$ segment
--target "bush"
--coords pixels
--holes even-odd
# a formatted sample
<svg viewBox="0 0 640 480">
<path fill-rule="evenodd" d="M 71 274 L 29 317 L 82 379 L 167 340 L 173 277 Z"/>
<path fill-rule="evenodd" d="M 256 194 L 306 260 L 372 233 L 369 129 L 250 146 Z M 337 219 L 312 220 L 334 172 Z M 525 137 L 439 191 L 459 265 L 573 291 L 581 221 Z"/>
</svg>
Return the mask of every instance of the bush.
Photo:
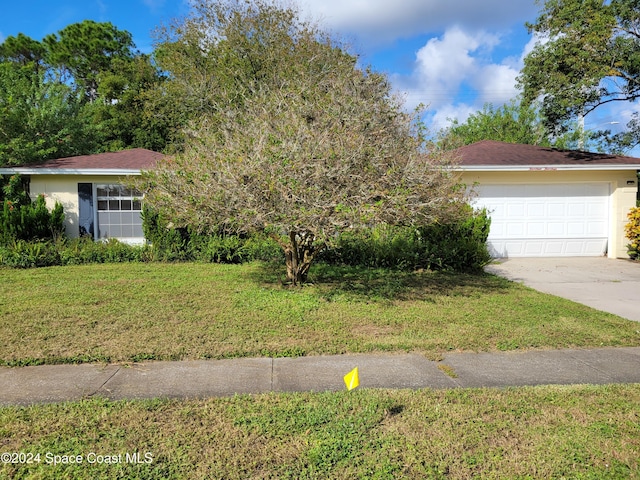
<svg viewBox="0 0 640 480">
<path fill-rule="evenodd" d="M 75 265 L 93 263 L 114 263 L 151 261 L 151 257 L 148 246 L 131 246 L 111 238 L 108 242 L 95 242 L 89 238 L 81 238 L 70 240 L 64 239 L 43 242 L 39 241 L 29 242 L 22 240 L 14 241 L 11 245 L 0 246 L 0 265 L 18 268 L 24 268 L 65 265 Z"/>
<path fill-rule="evenodd" d="M 486 211 L 474 211 L 468 207 L 462 220 L 447 224 L 434 224 L 419 228 L 399 227 L 384 225 L 366 231 L 346 232 L 339 236 L 331 247 L 321 255 L 321 259 L 330 263 L 340 263 L 356 266 L 394 268 L 406 270 L 426 269 L 439 270 L 470 271 L 479 270 L 491 260 L 486 244 L 489 232 L 490 220 Z"/>
<path fill-rule="evenodd" d="M 625 232 L 627 239 L 631 242 L 627 245 L 628 251 L 628 255 L 635 260 L 640 259 L 640 207 L 636 207 L 631 209 L 627 216 L 629 221 L 625 226 Z"/>
<path fill-rule="evenodd" d="M 177 229 L 172 227 L 170 223 L 159 214 L 145 205 L 142 212 L 143 224 L 143 232 L 146 240 L 150 242 L 152 246 L 152 255 L 154 260 L 165 261 L 172 261 L 187 260 L 188 240 L 188 236 L 187 229 Z"/>
<path fill-rule="evenodd" d="M 62 204 L 56 202 L 54 209 L 50 212 L 46 206 L 45 198 L 42 194 L 33 202 L 26 193 L 20 175 L 13 175 L 3 189 L 3 206 L 0 221 L 0 244 L 6 246 L 11 245 L 20 240 L 33 241 L 56 239 L 64 234 L 64 216 Z"/>
<path fill-rule="evenodd" d="M 264 233 L 244 237 L 231 235 L 197 233 L 191 228 L 176 229 L 154 212 L 146 208 L 143 214 L 143 226 L 146 237 L 152 241 L 152 245 L 134 246 L 111 239 L 106 242 L 95 242 L 87 237 L 70 240 L 61 238 L 56 241 L 36 241 L 14 240 L 0 247 L 0 264 L 17 268 L 95 263 L 162 261 L 195 261 L 225 263 L 238 263 L 255 260 L 268 261 L 284 261 L 283 251 L 277 242 Z M 338 236 L 329 248 L 321 253 L 318 260 L 333 264 L 408 270 L 424 269 L 439 270 L 470 271 L 478 270 L 491 260 L 486 245 L 490 223 L 486 211 L 474 211 L 468 206 L 462 219 L 457 222 L 446 224 L 434 224 L 418 228 L 399 227 L 384 225 L 365 231 L 347 231 Z M 636 254 L 640 237 L 640 209 L 635 209 L 636 227 Z"/>
<path fill-rule="evenodd" d="M 57 243 L 59 244 L 60 265 L 74 265 L 92 263 L 112 263 L 141 262 L 150 261 L 151 257 L 148 246 L 130 245 L 121 242 L 115 239 L 110 239 L 105 242 L 94 242 L 91 238 L 84 237 Z"/>
<path fill-rule="evenodd" d="M 60 265 L 60 256 L 58 251 L 53 242 L 28 242 L 24 240 L 17 240 L 10 245 L 0 246 L 0 264 L 11 267 L 18 268 L 28 268 Z"/>
<path fill-rule="evenodd" d="M 429 269 L 464 271 L 479 270 L 491 260 L 486 243 L 489 232 L 490 220 L 485 210 L 476 211 L 467 206 L 464 210 L 462 219 L 457 222 L 445 224 L 435 224 L 418 228 L 399 227 L 384 225 L 369 230 L 347 231 L 336 237 L 331 246 L 320 254 L 318 260 L 328 263 L 370 267 L 397 268 L 406 270 Z M 197 261 L 227 263 L 238 263 L 255 260 L 271 261 L 284 259 L 281 247 L 264 232 L 244 237 L 233 235 L 197 233 L 193 228 L 175 228 L 159 214 L 146 207 L 143 213 L 143 228 L 146 238 L 152 242 L 151 257 L 163 261 Z"/>
<path fill-rule="evenodd" d="M 248 236 L 228 235 L 220 233 L 206 234 L 197 232 L 194 228 L 174 228 L 168 221 L 148 207 L 143 209 L 143 229 L 146 239 L 151 242 L 151 254 L 154 260 L 165 261 L 196 261 L 222 263 L 239 263 L 256 260 L 271 261 L 282 257 L 282 250 L 279 245 L 265 234 L 256 234 Z"/>
</svg>

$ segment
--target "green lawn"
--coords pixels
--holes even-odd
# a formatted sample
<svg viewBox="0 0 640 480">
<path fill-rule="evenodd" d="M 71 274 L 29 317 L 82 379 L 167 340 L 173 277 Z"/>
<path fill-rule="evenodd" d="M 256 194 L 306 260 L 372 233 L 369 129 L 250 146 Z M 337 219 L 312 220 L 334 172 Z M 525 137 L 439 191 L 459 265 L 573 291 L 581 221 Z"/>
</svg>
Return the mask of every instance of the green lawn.
<svg viewBox="0 0 640 480">
<path fill-rule="evenodd" d="M 113 402 L 93 400 L 70 404 L 0 409 L 0 452 L 21 452 L 32 464 L 0 464 L 0 478 L 31 479 L 149 479 L 346 478 L 411 479 L 525 478 L 640 479 L 640 385 L 616 385 L 612 386 L 559 386 L 505 389 L 407 390 L 359 390 L 329 393 L 272 394 L 192 401 L 153 401 Z M 74 465 L 59 463 L 79 455 L 82 463 Z M 135 452 L 140 463 L 131 463 Z"/>
<path fill-rule="evenodd" d="M 16 452 L 0 461 L 0 479 L 59 479 L 128 478 L 149 479 L 320 478 L 531 478 L 640 479 L 640 385 L 608 385 L 498 389 L 410 390 L 359 390 L 328 393 L 273 394 L 186 401 L 163 400 L 114 402 L 98 399 L 64 404 L 0 408 L 0 453 Z M 0 301 L 0 362 L 7 365 L 92 361 L 128 362 L 146 359 L 187 359 L 261 355 L 282 356 L 387 351 L 415 351 L 434 359 L 451 350 L 483 351 L 516 349 L 640 345 L 639 324 L 491 276 L 423 272 L 413 274 L 318 265 L 312 271 L 315 284 L 293 289 L 279 284 L 279 271 L 258 263 L 246 265 L 177 264 L 117 264 L 0 271 L 4 283 Z"/>
<path fill-rule="evenodd" d="M 154 359 L 193 359 L 256 356 L 290 356 L 385 351 L 413 351 L 434 359 L 451 350 L 479 351 L 640 345 L 640 326 L 635 323 L 489 275 L 470 275 L 426 272 L 407 273 L 317 265 L 311 272 L 316 284 L 298 288 L 283 287 L 278 278 L 282 268 L 257 263 L 244 265 L 191 264 L 131 264 L 104 264 L 20 270 L 0 269 L 3 285 L 0 301 L 0 364 L 11 365 L 76 362 L 125 362 Z"/>
</svg>

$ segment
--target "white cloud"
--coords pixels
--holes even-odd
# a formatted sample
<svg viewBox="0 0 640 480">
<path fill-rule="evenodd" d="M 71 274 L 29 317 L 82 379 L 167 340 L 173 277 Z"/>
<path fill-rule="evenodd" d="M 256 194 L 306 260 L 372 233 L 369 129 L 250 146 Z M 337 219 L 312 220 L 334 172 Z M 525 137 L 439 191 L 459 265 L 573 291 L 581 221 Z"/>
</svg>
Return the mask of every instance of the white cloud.
<svg viewBox="0 0 640 480">
<path fill-rule="evenodd" d="M 452 24 L 456 24 L 468 29 L 500 29 L 516 24 L 522 25 L 526 21 L 535 18 L 537 7 L 534 0 L 485 0 L 481 1 L 457 0 L 320 0 L 300 0 L 301 9 L 325 25 L 341 32 L 351 32 L 365 43 L 381 44 L 390 42 L 399 38 L 409 38 L 417 35 L 439 33 Z"/>
<path fill-rule="evenodd" d="M 522 66 L 524 54 L 505 59 L 497 63 L 491 60 L 491 54 L 500 44 L 502 40 L 499 35 L 482 31 L 470 32 L 457 26 L 447 29 L 442 36 L 430 39 L 416 54 L 413 72 L 409 75 L 392 75 L 392 80 L 397 90 L 404 92 L 408 110 L 421 103 L 427 105 L 430 111 L 428 118 L 434 130 L 438 130 L 448 125 L 453 118 L 463 123 L 470 114 L 482 109 L 484 104 L 490 103 L 496 107 L 508 102 L 517 96 L 516 79 Z"/>
<path fill-rule="evenodd" d="M 531 53 L 535 47 L 539 44 L 543 45 L 549 42 L 549 37 L 545 35 L 537 34 L 539 33 L 534 33 L 528 42 L 525 46 L 523 50 L 521 58 L 520 57 L 521 62 L 524 62 L 524 57 Z"/>
<path fill-rule="evenodd" d="M 484 104 L 489 103 L 496 105 L 500 105 L 505 103 L 516 97 L 519 93 L 516 87 L 516 81 L 519 71 L 507 65 L 501 64 L 486 65 L 479 69 L 479 74 L 469 81 L 476 88 L 479 94 L 476 104 L 480 103 Z"/>
<path fill-rule="evenodd" d="M 96 0 L 96 5 L 98 9 L 101 20 L 102 19 L 107 15 L 108 9 L 104 2 L 101 0 Z"/>
<path fill-rule="evenodd" d="M 398 90 L 406 92 L 408 106 L 412 107 L 420 103 L 428 104 L 432 108 L 438 108 L 452 103 L 454 98 L 465 94 L 465 90 L 475 97 L 479 92 L 486 97 L 495 96 L 498 91 L 504 96 L 512 96 L 515 78 L 517 72 L 504 65 L 483 64 L 483 59 L 499 42 L 499 37 L 485 32 L 467 33 L 459 27 L 452 27 L 446 31 L 441 38 L 432 38 L 416 53 L 415 66 L 412 74 L 408 76 L 393 75 L 392 79 Z"/>
<path fill-rule="evenodd" d="M 522 66 L 524 55 L 532 49 L 537 38 L 532 39 L 520 54 L 492 61 L 491 55 L 511 31 L 524 29 L 524 23 L 535 19 L 539 7 L 534 0 L 487 0 L 471 2 L 467 0 L 313 0 L 300 0 L 301 9 L 325 26 L 344 35 L 354 36 L 359 47 L 374 51 L 384 45 L 390 45 L 401 39 L 425 37 L 425 44 L 416 52 L 412 72 L 408 74 L 389 74 L 395 90 L 404 93 L 408 110 L 421 103 L 429 106 L 432 119 L 439 129 L 447 123 L 447 118 L 456 118 L 463 121 L 487 102 L 499 106 L 517 95 L 516 78 Z"/>
<path fill-rule="evenodd" d="M 626 124 L 631 121 L 635 114 L 640 113 L 640 99 L 633 102 L 612 103 L 602 107 L 585 118 L 585 128 L 595 130 L 602 130 L 609 129 L 616 132 L 625 129 Z"/>
<path fill-rule="evenodd" d="M 460 122 L 464 122 L 472 114 L 479 110 L 475 106 L 463 103 L 464 104 L 453 105 L 451 104 L 442 106 L 442 107 L 431 113 L 429 120 L 431 127 L 432 133 L 436 133 L 440 130 L 449 126 L 452 120 L 456 119 Z"/>
</svg>

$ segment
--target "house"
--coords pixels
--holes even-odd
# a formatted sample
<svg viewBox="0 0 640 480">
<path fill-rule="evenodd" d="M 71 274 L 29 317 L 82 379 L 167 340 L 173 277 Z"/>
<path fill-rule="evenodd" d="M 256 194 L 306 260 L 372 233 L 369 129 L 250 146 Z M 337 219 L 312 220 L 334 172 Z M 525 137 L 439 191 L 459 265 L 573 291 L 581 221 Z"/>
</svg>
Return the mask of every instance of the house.
<svg viewBox="0 0 640 480">
<path fill-rule="evenodd" d="M 57 159 L 33 165 L 0 168 L 0 174 L 5 175 L 21 174 L 27 180 L 28 190 L 32 198 L 44 193 L 48 208 L 53 208 L 56 201 L 61 203 L 64 209 L 66 234 L 71 238 L 89 234 L 95 239 L 115 238 L 130 243 L 144 243 L 141 213 L 141 194 L 128 188 L 123 183 L 123 179 L 129 176 L 140 175 L 141 171 L 153 168 L 164 155 L 153 151 L 138 148 L 129 150 Z"/>
<path fill-rule="evenodd" d="M 624 228 L 629 210 L 636 205 L 640 158 L 555 149 L 530 145 L 513 144 L 487 140 L 459 148 L 457 152 L 463 183 L 474 187 L 476 194 L 475 205 L 489 209 L 492 222 L 488 241 L 493 257 L 590 256 L 607 255 L 612 258 L 628 258 Z"/>
</svg>

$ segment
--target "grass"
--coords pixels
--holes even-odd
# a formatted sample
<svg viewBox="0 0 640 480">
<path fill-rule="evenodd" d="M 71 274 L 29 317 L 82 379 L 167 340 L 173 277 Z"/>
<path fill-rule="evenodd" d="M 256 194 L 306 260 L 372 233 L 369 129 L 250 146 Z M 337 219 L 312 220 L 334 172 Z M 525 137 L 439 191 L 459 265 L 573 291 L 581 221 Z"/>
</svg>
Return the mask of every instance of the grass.
<svg viewBox="0 0 640 480">
<path fill-rule="evenodd" d="M 446 479 L 489 478 L 527 478 L 640 479 L 640 385 L 558 386 L 494 389 L 412 390 L 358 390 L 346 392 L 271 394 L 185 401 L 163 400 L 113 402 L 99 398 L 73 403 L 0 408 L 0 452 L 17 452 L 13 459 L 32 463 L 0 461 L 0 479 L 51 479 L 358 478 L 423 478 Z M 381 351 L 415 351 L 434 359 L 451 350 L 483 351 L 516 349 L 640 345 L 639 324 L 491 276 L 423 272 L 414 274 L 319 265 L 312 271 L 315 284 L 295 289 L 283 286 L 270 266 L 258 263 L 245 265 L 178 264 L 112 264 L 2 271 L 3 289 L 0 299 L 0 363 L 7 365 L 97 361 L 124 362 L 153 359 L 186 359 L 268 355 L 284 356 Z M 441 364 L 442 372 L 455 377 L 455 370 Z"/>
<path fill-rule="evenodd" d="M 640 385 L 616 385 L 608 386 L 556 386 L 503 389 L 405 390 L 356 390 L 352 392 L 273 394 L 189 401 L 169 401 L 165 400 L 114 402 L 96 399 L 76 403 L 0 408 L 0 451 L 31 454 L 32 464 L 0 464 L 0 478 L 146 479 L 345 478 L 432 478 L 437 479 L 500 478 L 566 478 L 601 479 L 640 478 Z M 82 464 L 51 464 L 72 456 L 81 455 Z M 131 463 L 135 452 L 139 463 Z M 94 463 L 106 459 L 113 463 Z"/>
<path fill-rule="evenodd" d="M 2 271 L 3 289 L 0 299 L 0 364 L 12 366 L 49 363 L 112 362 L 264 356 L 291 356 L 369 352 L 413 351 L 434 359 L 451 350 L 478 351 L 640 345 L 640 328 L 637 323 L 553 296 L 544 294 L 494 276 L 424 272 L 408 273 L 318 265 L 311 270 L 315 284 L 293 289 L 282 285 L 278 277 L 282 268 L 257 263 L 242 265 L 192 264 L 105 264 Z"/>
</svg>

